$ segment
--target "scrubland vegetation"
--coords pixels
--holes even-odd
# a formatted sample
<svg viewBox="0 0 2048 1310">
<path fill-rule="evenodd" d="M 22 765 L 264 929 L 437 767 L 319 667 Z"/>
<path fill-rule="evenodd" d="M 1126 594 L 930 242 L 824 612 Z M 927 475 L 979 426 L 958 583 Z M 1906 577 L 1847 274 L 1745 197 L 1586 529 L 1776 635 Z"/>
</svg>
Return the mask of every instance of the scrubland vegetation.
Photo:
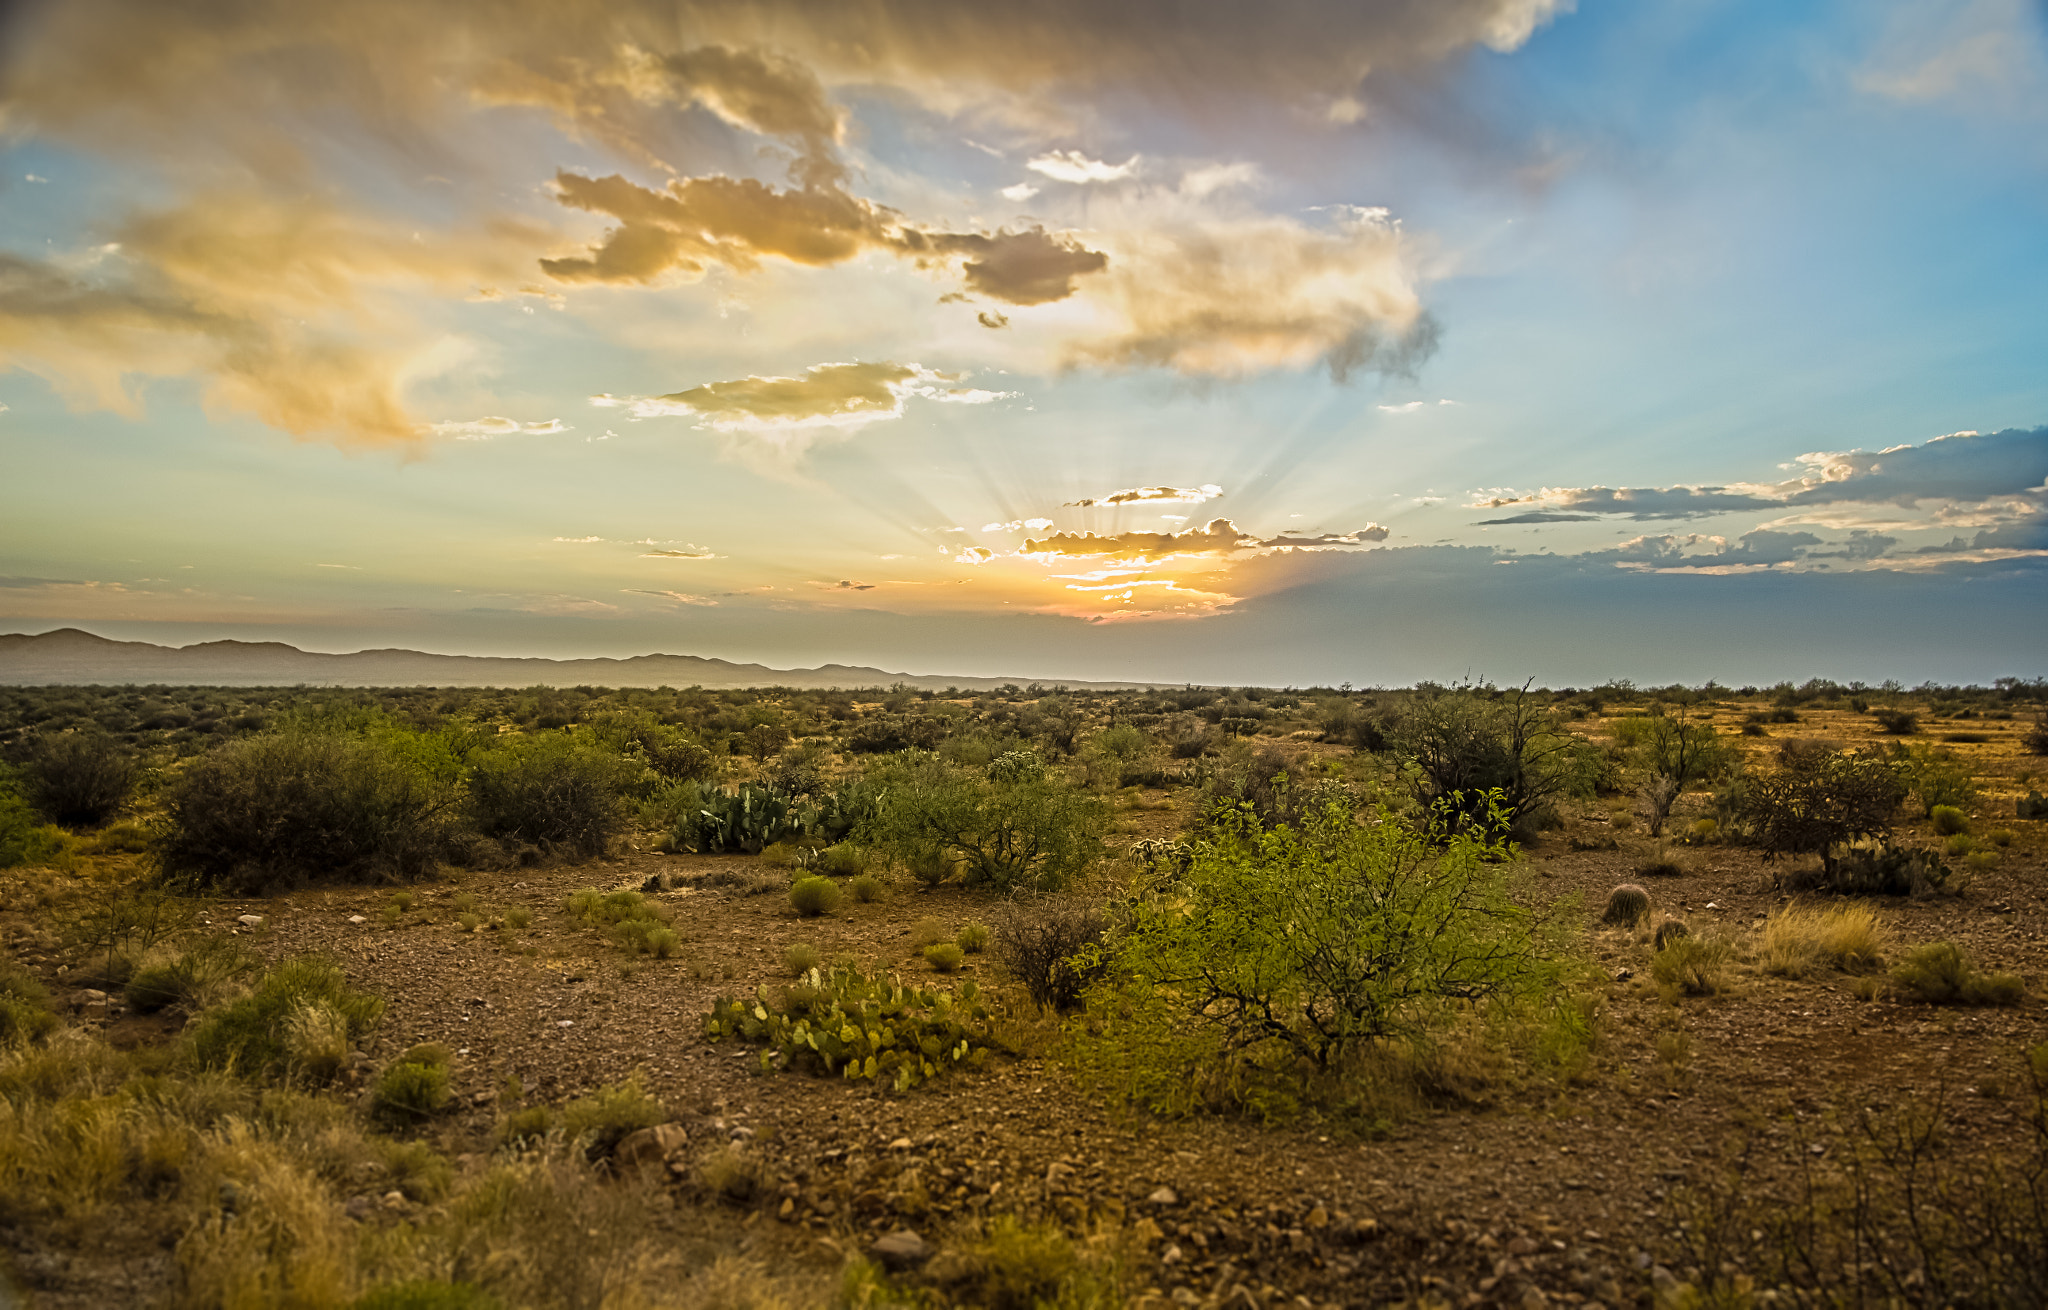
<svg viewBox="0 0 2048 1310">
<path fill-rule="evenodd" d="M 1995 687 L 1539 688 L 926 692 L 34 689 L 1 691 L 0 1207 L 18 1281 L 60 1306 L 1026 1306 L 1532 1303 L 2042 1305 L 2048 1292 L 2048 1045 L 2038 1044 L 2045 686 L 2008 679 Z M 547 1052 L 587 1021 L 567 1016 L 464 1041 L 500 994 L 455 970 L 460 959 L 537 988 L 599 979 L 659 1017 L 602 1047 L 610 1074 L 553 1073 Z M 1021 1120 L 1056 1134 L 1079 1105 L 1187 1164 L 1178 1192 L 990 1133 L 973 1158 L 936 1128 L 845 1145 L 846 1124 L 906 1122 L 953 1103 L 957 1123 Z M 1523 1140 L 1599 1116 L 1671 1116 L 1670 1138 L 1575 1128 L 1608 1172 L 1580 1199 L 1513 1172 Z M 1369 1176 L 1414 1144 L 1460 1181 L 1410 1205 L 1275 1191 L 1341 1152 Z M 1265 1153 L 1255 1177 L 1201 1154 L 1227 1142 Z M 740 1120 L 740 1099 L 788 1108 L 771 1133 Z M 884 1157 L 861 1179 L 826 1183 L 868 1148 Z M 1615 1210 L 1600 1196 L 1624 1184 L 1653 1204 Z M 1683 1140 L 1683 1162 L 1631 1168 Z"/>
</svg>

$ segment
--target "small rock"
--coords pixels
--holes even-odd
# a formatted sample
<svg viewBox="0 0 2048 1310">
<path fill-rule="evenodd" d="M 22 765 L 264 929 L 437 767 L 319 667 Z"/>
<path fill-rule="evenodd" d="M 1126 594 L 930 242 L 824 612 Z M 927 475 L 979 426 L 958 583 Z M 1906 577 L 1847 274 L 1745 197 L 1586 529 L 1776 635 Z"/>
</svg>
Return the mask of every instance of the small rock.
<svg viewBox="0 0 2048 1310">
<path fill-rule="evenodd" d="M 1507 1250 L 1510 1255 L 1517 1256 L 1523 1256 L 1535 1252 L 1538 1248 L 1536 1241 L 1527 1237 L 1518 1237 L 1509 1242 Z"/>
<path fill-rule="evenodd" d="M 934 1254 L 931 1249 L 917 1233 L 908 1229 L 898 1229 L 875 1240 L 870 1247 L 870 1253 L 891 1271 L 902 1271 L 922 1264 Z"/>
<path fill-rule="evenodd" d="M 86 988 L 78 990 L 71 995 L 68 1003 L 72 1010 L 83 1010 L 93 1008 L 105 1008 L 108 1003 L 108 994 L 102 990 Z"/>
<path fill-rule="evenodd" d="M 756 1130 L 751 1127 L 742 1125 L 733 1127 L 729 1134 L 731 1140 L 735 1142 L 745 1142 L 753 1139 L 756 1135 Z"/>
<path fill-rule="evenodd" d="M 1186 1287 L 1178 1287 L 1173 1290 L 1170 1298 L 1174 1305 L 1184 1307 L 1196 1307 L 1200 1305 L 1201 1297 L 1191 1289 Z"/>
<path fill-rule="evenodd" d="M 252 914 L 244 914 L 237 917 L 237 922 L 243 926 L 252 928 L 262 926 L 265 921 L 264 916 Z"/>
<path fill-rule="evenodd" d="M 347 1201 L 344 1208 L 346 1214 L 349 1219 L 359 1222 L 366 1220 L 374 1211 L 376 1205 L 368 1195 L 356 1195 Z"/>
<path fill-rule="evenodd" d="M 1141 1218 L 1132 1227 L 1133 1238 L 1142 1243 L 1148 1245 L 1162 1239 L 1164 1235 L 1159 1225 L 1149 1218 Z"/>
<path fill-rule="evenodd" d="M 402 1209 L 407 1205 L 407 1199 L 402 1190 L 394 1189 L 384 1194 L 380 1201 L 386 1209 Z"/>
<path fill-rule="evenodd" d="M 219 1203 L 223 1211 L 231 1214 L 236 1211 L 240 1197 L 240 1188 L 234 1181 L 228 1180 L 221 1183 L 218 1190 Z"/>
<path fill-rule="evenodd" d="M 351 924 L 361 924 L 367 922 L 366 916 L 358 914 L 349 916 L 346 921 Z"/>
<path fill-rule="evenodd" d="M 1254 1294 L 1242 1284 L 1236 1284 L 1226 1293 L 1218 1303 L 1218 1310 L 1260 1310 L 1259 1304 Z"/>
<path fill-rule="evenodd" d="M 1375 1218 L 1367 1217 L 1358 1220 L 1353 1230 L 1356 1237 L 1361 1240 L 1369 1240 L 1377 1237 L 1379 1233 L 1379 1224 Z"/>
<path fill-rule="evenodd" d="M 888 1144 L 888 1149 L 894 1151 L 907 1151 L 913 1149 L 915 1144 L 911 1138 L 906 1136 L 895 1139 Z"/>
<path fill-rule="evenodd" d="M 663 1161 L 688 1143 L 687 1131 L 679 1124 L 665 1123 L 635 1131 L 621 1140 L 614 1152 L 614 1160 L 621 1168 L 630 1168 Z"/>
<path fill-rule="evenodd" d="M 795 1200 L 790 1197 L 785 1197 L 778 1208 L 777 1215 L 778 1219 L 787 1222 L 793 1219 L 795 1212 Z"/>
<path fill-rule="evenodd" d="M 1177 1244 L 1170 1244 L 1161 1255 L 1161 1263 L 1169 1266 L 1181 1263 L 1185 1257 L 1182 1248 Z"/>
<path fill-rule="evenodd" d="M 1327 1227 L 1330 1221 L 1330 1217 L 1327 1210 L 1322 1206 L 1318 1205 L 1309 1212 L 1304 1221 L 1306 1227 L 1312 1229 L 1321 1229 Z"/>
<path fill-rule="evenodd" d="M 1539 1288 L 1531 1286 L 1524 1291 L 1519 1304 L 1523 1310 L 1546 1310 L 1550 1303 L 1548 1296 Z"/>
<path fill-rule="evenodd" d="M 1179 1197 L 1172 1187 L 1162 1186 L 1149 1195 L 1146 1199 L 1149 1204 L 1160 1206 L 1172 1206 L 1178 1204 Z"/>
<path fill-rule="evenodd" d="M 1613 970 L 1612 981 L 1619 983 L 1629 981 L 1634 975 L 1631 969 L 1624 967 Z"/>
</svg>

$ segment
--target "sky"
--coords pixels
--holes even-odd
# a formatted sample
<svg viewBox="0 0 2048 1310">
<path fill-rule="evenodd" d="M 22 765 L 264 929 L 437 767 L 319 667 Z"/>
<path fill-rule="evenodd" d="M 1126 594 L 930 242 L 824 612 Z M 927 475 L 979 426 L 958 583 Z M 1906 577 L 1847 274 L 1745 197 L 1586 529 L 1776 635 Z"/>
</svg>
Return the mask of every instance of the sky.
<svg viewBox="0 0 2048 1310">
<path fill-rule="evenodd" d="M 837 661 L 918 673 L 1363 687 L 1473 677 L 1505 682 L 1979 681 L 2048 675 L 2048 14 L 2042 0 L 1309 0 L 989 6 L 926 0 L 335 0 L 52 0 L 0 6 L 0 631 L 70 628 L 170 645 L 219 638 L 553 657 L 676 652 L 794 667 Z"/>
</svg>

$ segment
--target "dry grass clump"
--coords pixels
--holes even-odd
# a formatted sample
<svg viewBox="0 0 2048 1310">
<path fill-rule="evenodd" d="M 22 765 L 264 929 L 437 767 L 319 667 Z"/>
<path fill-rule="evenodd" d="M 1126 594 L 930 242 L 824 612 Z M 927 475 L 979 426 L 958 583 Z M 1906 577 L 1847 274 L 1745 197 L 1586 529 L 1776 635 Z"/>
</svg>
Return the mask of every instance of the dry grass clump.
<svg viewBox="0 0 2048 1310">
<path fill-rule="evenodd" d="M 847 886 L 856 901 L 862 903 L 873 903 L 882 900 L 885 894 L 885 887 L 880 879 L 871 874 L 861 874 L 851 879 Z"/>
<path fill-rule="evenodd" d="M 953 935 L 942 920 L 932 916 L 927 916 L 919 919 L 912 924 L 909 930 L 911 946 L 919 948 L 946 940 Z"/>
<path fill-rule="evenodd" d="M 800 977 L 819 966 L 823 957 L 816 947 L 807 943 L 797 943 L 786 948 L 783 958 L 784 968 L 792 977 Z"/>
<path fill-rule="evenodd" d="M 974 954 L 983 952 L 987 947 L 991 939 L 991 931 L 987 925 L 974 921 L 962 927 L 954 940 L 965 953 Z"/>
<path fill-rule="evenodd" d="M 1814 908 L 1794 904 L 1771 916 L 1762 932 L 1760 962 L 1766 972 L 1787 977 L 1802 977 L 1820 968 L 1860 974 L 1880 967 L 1890 940 L 1889 930 L 1880 922 L 1873 906 L 1863 902 L 1849 902 Z"/>
<path fill-rule="evenodd" d="M 1648 916 L 1650 909 L 1650 899 L 1646 890 L 1637 884 L 1620 884 L 1611 891 L 1601 921 L 1607 925 L 1631 928 Z"/>
<path fill-rule="evenodd" d="M 964 954 L 960 946 L 952 942 L 943 942 L 926 946 L 922 953 L 928 965 L 935 971 L 941 973 L 951 973 L 957 970 L 963 962 Z"/>
</svg>

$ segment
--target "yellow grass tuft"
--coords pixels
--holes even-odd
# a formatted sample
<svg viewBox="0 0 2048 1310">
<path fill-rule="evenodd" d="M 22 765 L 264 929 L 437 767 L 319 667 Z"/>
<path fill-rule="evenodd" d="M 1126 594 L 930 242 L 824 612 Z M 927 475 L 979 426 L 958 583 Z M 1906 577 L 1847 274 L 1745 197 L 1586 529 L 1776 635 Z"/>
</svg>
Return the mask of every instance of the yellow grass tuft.
<svg viewBox="0 0 2048 1310">
<path fill-rule="evenodd" d="M 1833 969 L 1853 973 L 1869 972 L 1880 967 L 1891 940 L 1889 930 L 1880 922 L 1874 908 L 1866 902 L 1847 902 L 1816 908 L 1795 904 L 1770 917 L 1762 933 L 1761 965 L 1768 973 L 1797 978 L 1819 969 Z"/>
</svg>

